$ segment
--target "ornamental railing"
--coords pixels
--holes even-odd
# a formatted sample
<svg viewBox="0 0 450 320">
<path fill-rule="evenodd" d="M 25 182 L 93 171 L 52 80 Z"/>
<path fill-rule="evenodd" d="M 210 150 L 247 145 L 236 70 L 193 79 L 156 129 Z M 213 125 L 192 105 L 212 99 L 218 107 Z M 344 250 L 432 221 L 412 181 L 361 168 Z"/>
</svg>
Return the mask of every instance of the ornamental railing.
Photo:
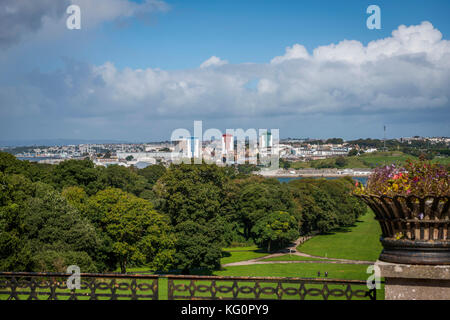
<svg viewBox="0 0 450 320">
<path fill-rule="evenodd" d="M 0 273 L 0 300 L 141 300 L 159 300 L 162 293 L 166 294 L 168 300 L 243 300 L 282 299 L 299 300 L 312 299 L 325 300 L 334 299 L 351 300 L 355 299 L 370 300 L 377 300 L 376 289 L 368 289 L 366 281 L 356 280 L 345 280 L 310 278 L 249 277 L 197 276 L 172 275 L 116 274 L 80 273 L 80 289 L 67 289 L 67 281 L 72 274 L 62 273 L 1 272 Z"/>
<path fill-rule="evenodd" d="M 366 281 L 354 280 L 344 280 L 308 278 L 252 277 L 188 276 L 167 276 L 168 280 L 168 300 L 178 299 L 209 300 L 248 300 L 275 299 L 280 300 L 285 299 L 298 300 L 313 299 L 326 300 L 335 298 L 347 300 L 358 299 L 363 299 L 376 300 L 376 289 L 368 289 Z"/>
<path fill-rule="evenodd" d="M 18 272 L 0 272 L 0 300 L 122 300 L 136 300 L 140 299 L 153 300 L 158 300 L 158 275 L 152 275 L 105 274 L 95 273 L 80 273 L 80 289 L 68 289 L 67 284 L 68 279 L 73 274 L 61 273 L 40 273 Z"/>
</svg>

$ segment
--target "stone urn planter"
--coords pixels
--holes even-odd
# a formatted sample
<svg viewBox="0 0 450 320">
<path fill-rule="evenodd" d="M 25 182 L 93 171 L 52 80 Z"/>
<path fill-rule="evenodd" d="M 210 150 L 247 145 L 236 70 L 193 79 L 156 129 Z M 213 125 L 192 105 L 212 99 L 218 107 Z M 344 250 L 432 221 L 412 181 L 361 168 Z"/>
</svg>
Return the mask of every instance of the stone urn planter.
<svg viewBox="0 0 450 320">
<path fill-rule="evenodd" d="M 443 265 L 450 264 L 450 196 L 431 196 L 419 197 L 412 195 L 399 195 L 389 196 L 381 195 L 360 194 L 355 196 L 363 200 L 374 212 L 382 230 L 382 236 L 380 240 L 383 246 L 383 250 L 378 260 L 387 262 L 409 264 Z"/>
</svg>

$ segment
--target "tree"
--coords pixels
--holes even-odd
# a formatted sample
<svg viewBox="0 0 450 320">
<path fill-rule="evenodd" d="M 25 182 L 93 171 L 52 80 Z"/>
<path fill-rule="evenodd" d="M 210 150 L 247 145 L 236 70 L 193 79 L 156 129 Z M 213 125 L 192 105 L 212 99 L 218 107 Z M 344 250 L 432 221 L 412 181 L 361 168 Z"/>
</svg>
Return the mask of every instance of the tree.
<svg viewBox="0 0 450 320">
<path fill-rule="evenodd" d="M 279 165 L 281 165 L 279 166 L 286 170 L 289 169 L 291 164 L 290 163 L 290 162 L 283 159 L 280 159 Z"/>
<path fill-rule="evenodd" d="M 239 187 L 236 191 L 238 194 L 238 199 L 236 207 L 238 214 L 239 221 L 241 222 L 244 230 L 244 235 L 247 239 L 251 237 L 251 230 L 258 220 L 266 215 L 276 211 L 288 211 L 295 216 L 297 208 L 294 203 L 291 195 L 286 185 L 281 184 L 275 179 L 268 179 L 261 177 L 249 177 L 251 178 L 236 181 Z"/>
<path fill-rule="evenodd" d="M 182 165 L 171 165 L 169 169 L 158 181 L 154 188 L 157 195 L 161 199 L 159 209 L 170 217 L 171 223 L 175 230 L 176 242 L 176 267 L 187 273 L 196 268 L 213 269 L 220 265 L 221 249 L 223 242 L 223 221 L 220 217 L 224 211 L 225 186 L 229 179 L 222 168 L 215 165 L 208 165 L 204 164 L 198 165 L 180 164 Z"/>
<path fill-rule="evenodd" d="M 329 138 L 331 139 L 327 139 L 325 143 L 328 144 L 343 144 L 344 142 L 342 138 Z"/>
<path fill-rule="evenodd" d="M 132 193 L 137 196 L 138 195 L 147 188 L 147 182 L 145 178 L 139 175 L 128 168 L 122 166 L 116 165 L 109 165 L 100 172 L 98 181 L 101 189 L 112 188 L 117 188 L 122 190 L 126 192 Z"/>
<path fill-rule="evenodd" d="M 76 186 L 72 186 L 74 187 L 67 187 L 62 190 L 62 195 L 67 201 L 70 204 L 74 207 L 78 209 L 79 212 L 84 212 L 86 209 L 86 204 L 88 197 L 84 189 L 80 187 Z"/>
<path fill-rule="evenodd" d="M 346 158 L 342 157 L 337 157 L 335 161 L 336 166 L 340 168 L 342 168 L 346 166 L 348 162 Z"/>
<path fill-rule="evenodd" d="M 66 272 L 68 266 L 73 265 L 79 266 L 82 272 L 97 272 L 97 268 L 91 257 L 85 252 L 48 250 L 39 251 L 33 255 L 33 260 L 36 267 L 36 271 L 49 272 Z"/>
<path fill-rule="evenodd" d="M 200 224 L 191 220 L 187 220 L 179 223 L 175 228 L 177 237 L 175 259 L 175 264 L 184 274 L 188 274 L 193 270 L 198 268 L 208 270 L 220 268 L 220 260 L 222 256 L 222 242 L 223 226 L 215 221 L 210 221 L 204 224 Z"/>
<path fill-rule="evenodd" d="M 263 246 L 267 246 L 267 252 L 271 252 L 271 249 L 282 247 L 299 237 L 298 224 L 295 217 L 286 212 L 278 211 L 269 214 L 258 220 L 254 227 L 251 229 L 254 236 L 255 243 L 262 247 Z"/>
<path fill-rule="evenodd" d="M 12 174 L 24 174 L 26 171 L 29 164 L 28 162 L 18 160 L 16 157 L 11 154 L 4 152 L 0 152 L 0 172 Z"/>
<path fill-rule="evenodd" d="M 338 226 L 336 212 L 336 205 L 334 201 L 326 191 L 316 185 L 320 182 L 327 180 L 323 179 L 301 179 L 299 180 L 293 180 L 289 182 L 289 186 L 293 195 L 297 200 L 302 208 L 302 225 L 305 231 L 310 232 L 317 229 L 320 233 L 325 233 Z"/>
<path fill-rule="evenodd" d="M 125 159 L 128 161 L 131 161 L 135 158 L 131 155 L 127 156 Z"/>
<path fill-rule="evenodd" d="M 34 269 L 31 261 L 32 255 L 31 247 L 25 233 L 25 227 L 23 222 L 24 216 L 20 204 L 25 199 L 32 193 L 32 184 L 22 176 L 5 175 L 0 172 L 0 264 L 0 270 L 5 271 L 30 271 Z"/>
<path fill-rule="evenodd" d="M 339 226 L 348 226 L 353 225 L 358 217 L 366 212 L 366 205 L 361 201 L 350 195 L 354 185 L 352 178 L 347 177 L 339 179 L 332 180 L 320 179 L 304 179 L 292 181 L 288 183 L 290 189 L 293 196 L 301 209 L 302 233 L 309 233 L 313 231 L 318 231 L 322 233 L 326 233 Z"/>
<path fill-rule="evenodd" d="M 102 187 L 99 181 L 99 176 L 102 169 L 94 167 L 94 163 L 90 159 L 78 160 L 72 160 L 74 159 L 64 161 L 54 167 L 51 177 L 46 181 L 57 189 L 61 190 L 67 187 L 78 186 L 83 188 L 89 196 L 90 195 L 94 194 L 103 188 Z"/>
<path fill-rule="evenodd" d="M 240 164 L 237 166 L 238 172 L 239 174 L 244 175 L 248 175 L 255 171 L 260 171 L 261 168 L 253 164 Z"/>
<path fill-rule="evenodd" d="M 346 178 L 331 180 L 324 180 L 318 181 L 317 185 L 333 199 L 334 203 L 338 226 L 349 226 L 353 225 L 358 217 L 365 213 L 367 208 L 365 204 L 357 198 L 350 195 L 354 187 L 354 181 L 349 177 L 344 177 Z"/>
<path fill-rule="evenodd" d="M 146 178 L 149 185 L 153 186 L 161 176 L 163 176 L 166 171 L 166 168 L 162 165 L 150 165 L 145 168 L 141 169 L 138 170 L 137 173 L 142 176 Z"/>
<path fill-rule="evenodd" d="M 34 183 L 20 175 L 8 175 L 0 177 L 2 190 L 0 204 L 0 269 L 14 271 L 56 271 L 55 265 L 62 267 L 77 263 L 85 272 L 96 271 L 95 259 L 99 242 L 93 226 L 52 187 L 41 182 Z M 45 252 L 53 252 L 45 259 L 41 258 L 46 256 Z M 83 257 L 77 260 L 73 257 Z M 68 261 L 69 257 L 75 260 Z"/>
<path fill-rule="evenodd" d="M 174 239 L 171 233 L 167 217 L 155 211 L 152 205 L 149 201 L 142 199 L 118 189 L 113 188 L 109 188 L 99 192 L 89 200 L 89 209 L 90 217 L 95 223 L 111 240 L 112 249 L 111 252 L 119 263 L 122 273 L 126 273 L 126 269 L 129 264 L 146 264 L 155 270 L 168 270 L 172 262 Z"/>
</svg>

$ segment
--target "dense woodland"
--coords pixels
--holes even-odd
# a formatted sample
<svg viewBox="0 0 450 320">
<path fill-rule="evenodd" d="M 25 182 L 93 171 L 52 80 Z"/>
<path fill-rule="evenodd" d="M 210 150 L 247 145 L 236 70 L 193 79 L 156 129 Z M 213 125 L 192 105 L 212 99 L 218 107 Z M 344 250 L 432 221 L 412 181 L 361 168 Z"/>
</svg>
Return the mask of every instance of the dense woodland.
<svg viewBox="0 0 450 320">
<path fill-rule="evenodd" d="M 270 252 L 286 245 L 300 236 L 316 232 L 326 233 L 337 227 L 353 225 L 359 216 L 365 213 L 366 206 L 350 194 L 354 186 L 350 178 L 332 180 L 318 179 L 301 179 L 286 183 L 249 174 L 250 168 L 219 167 L 215 165 L 172 165 L 168 168 L 158 165 L 140 169 L 117 166 L 97 167 L 89 160 L 68 160 L 56 165 L 43 165 L 19 160 L 7 153 L 0 153 L 0 271 L 64 271 L 68 265 L 78 265 L 83 272 L 125 271 L 132 266 L 145 266 L 156 272 L 175 272 L 190 273 L 196 270 L 213 270 L 219 268 L 223 247 L 253 243 Z"/>
</svg>

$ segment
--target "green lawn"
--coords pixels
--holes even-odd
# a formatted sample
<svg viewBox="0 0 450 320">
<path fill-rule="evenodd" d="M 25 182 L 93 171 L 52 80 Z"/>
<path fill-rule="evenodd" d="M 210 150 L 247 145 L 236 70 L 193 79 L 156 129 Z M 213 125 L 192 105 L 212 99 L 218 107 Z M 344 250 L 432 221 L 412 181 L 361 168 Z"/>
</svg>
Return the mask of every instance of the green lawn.
<svg viewBox="0 0 450 320">
<path fill-rule="evenodd" d="M 376 152 L 374 153 L 364 154 L 356 158 L 363 162 L 367 167 L 373 167 L 385 165 L 389 165 L 393 163 L 402 163 L 409 159 L 418 159 L 411 155 L 405 154 L 401 152 Z"/>
<path fill-rule="evenodd" d="M 368 276 L 366 272 L 368 265 L 342 264 L 302 263 L 297 264 L 263 264 L 227 267 L 214 272 L 214 275 L 223 276 L 247 276 L 270 277 L 290 277 L 313 278 L 318 278 L 318 271 L 321 271 L 322 278 L 325 271 L 328 271 L 328 278 L 341 279 L 366 280 Z"/>
<path fill-rule="evenodd" d="M 347 163 L 343 168 L 369 168 L 381 165 L 403 162 L 408 159 L 416 159 L 416 157 L 409 155 L 403 153 L 398 151 L 399 152 L 378 152 L 365 154 L 358 156 L 354 156 L 346 157 Z M 320 160 L 316 160 L 305 162 L 300 161 L 291 163 L 291 168 L 297 169 L 306 168 L 313 168 L 321 164 L 329 164 L 334 165 L 335 161 L 335 158 L 330 158 L 328 159 Z M 447 158 L 440 158 L 435 160 L 440 162 L 444 162 Z"/>
<path fill-rule="evenodd" d="M 374 218 L 373 212 L 369 210 L 366 214 L 360 218 L 354 227 L 338 230 L 332 233 L 325 235 L 318 235 L 307 241 L 296 249 L 311 255 L 333 258 L 360 260 L 376 261 L 382 249 L 379 239 L 381 232 L 380 226 Z"/>
<path fill-rule="evenodd" d="M 261 257 L 268 255 L 268 253 L 262 252 L 259 248 L 255 246 L 249 247 L 238 247 L 224 248 L 223 251 L 221 262 L 222 265 L 225 264 L 242 261 L 253 259 Z"/>
<path fill-rule="evenodd" d="M 437 157 L 432 160 L 433 163 L 438 163 L 444 165 L 450 165 L 450 157 Z"/>
<path fill-rule="evenodd" d="M 252 246 L 234 247 L 230 247 L 224 248 L 221 250 L 228 251 L 252 251 L 260 249 L 256 246 L 254 245 Z"/>
<path fill-rule="evenodd" d="M 377 166 L 388 165 L 395 163 L 404 163 L 405 160 L 410 159 L 417 159 L 417 157 L 412 156 L 399 151 L 391 151 L 387 152 L 379 152 L 369 153 L 363 154 L 359 156 L 354 156 L 346 157 L 347 163 L 343 168 L 372 168 Z M 334 165 L 336 158 L 328 158 L 330 159 L 319 160 L 315 160 L 307 162 L 299 161 L 291 163 L 291 168 L 296 169 L 313 168 L 319 165 L 323 164 L 327 164 Z M 450 164 L 450 157 L 436 157 L 432 162 L 443 164 L 443 165 Z"/>
</svg>

